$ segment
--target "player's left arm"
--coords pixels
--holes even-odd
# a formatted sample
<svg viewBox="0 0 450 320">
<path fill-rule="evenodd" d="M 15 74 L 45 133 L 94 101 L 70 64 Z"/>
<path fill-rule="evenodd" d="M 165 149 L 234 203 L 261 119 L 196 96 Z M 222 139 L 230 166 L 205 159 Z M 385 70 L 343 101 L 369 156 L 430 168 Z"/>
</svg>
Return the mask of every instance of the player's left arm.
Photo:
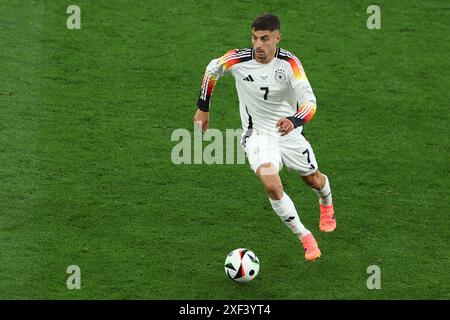
<svg viewBox="0 0 450 320">
<path fill-rule="evenodd" d="M 291 66 L 292 73 L 290 77 L 291 85 L 294 92 L 297 103 L 297 111 L 290 117 L 287 118 L 292 121 L 295 128 L 303 125 L 309 122 L 313 117 L 315 113 L 317 108 L 316 103 L 316 99 L 311 86 L 306 76 L 306 74 L 299 60 L 294 55 L 289 62 Z"/>
<path fill-rule="evenodd" d="M 304 70 L 299 60 L 295 56 L 287 60 L 291 66 L 291 71 L 288 77 L 297 102 L 297 110 L 293 115 L 278 121 L 277 126 L 279 127 L 279 131 L 285 135 L 294 129 L 307 123 L 313 118 L 317 108 L 316 103 L 316 99 L 311 86 L 307 78 Z"/>
</svg>

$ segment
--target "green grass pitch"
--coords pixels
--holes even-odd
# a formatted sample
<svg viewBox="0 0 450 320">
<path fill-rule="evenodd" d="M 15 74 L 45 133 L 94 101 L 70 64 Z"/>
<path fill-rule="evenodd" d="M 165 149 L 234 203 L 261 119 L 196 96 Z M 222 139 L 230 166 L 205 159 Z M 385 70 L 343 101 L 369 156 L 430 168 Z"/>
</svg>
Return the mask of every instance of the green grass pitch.
<svg viewBox="0 0 450 320">
<path fill-rule="evenodd" d="M 367 8 L 373 1 L 170 1 L 1 1 L 0 76 L 0 298 L 7 299 L 450 299 L 449 148 L 449 43 L 450 9 L 448 1 L 375 1 L 381 7 L 381 30 L 367 30 Z M 319 211 L 316 196 L 292 172 L 281 171 L 285 189 L 295 203 L 304 224 L 315 234 L 324 256 L 317 262 L 306 263 L 299 241 L 274 213 L 261 186 L 247 165 L 173 165 L 171 133 L 179 127 L 193 131 L 192 119 L 201 80 L 207 63 L 230 49 L 251 46 L 250 23 L 260 12 L 273 12 L 281 17 L 283 40 L 279 45 L 300 57 L 318 100 L 318 110 L 305 132 L 315 151 L 321 170 L 330 177 L 338 224 L 336 232 L 326 235 L 318 230 Z M 228 75 L 219 80 L 212 100 L 211 127 L 222 130 L 241 127 L 233 78 Z M 248 286 L 237 285 L 227 278 L 222 267 L 227 253 L 238 247 L 249 247 L 261 260 L 260 275 Z M 78 4 L 81 10 L 81 30 L 67 30 L 67 5 Z M 81 270 L 81 290 L 68 290 L 66 267 L 77 264 Z M 366 284 L 370 264 L 381 268 L 381 290 L 368 290 Z"/>
</svg>

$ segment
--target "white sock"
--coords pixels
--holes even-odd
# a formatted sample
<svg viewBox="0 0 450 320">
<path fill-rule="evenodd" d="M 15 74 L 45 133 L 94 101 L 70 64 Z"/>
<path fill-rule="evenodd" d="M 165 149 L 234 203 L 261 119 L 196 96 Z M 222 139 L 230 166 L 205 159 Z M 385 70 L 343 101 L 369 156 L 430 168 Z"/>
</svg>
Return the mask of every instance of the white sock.
<svg viewBox="0 0 450 320">
<path fill-rule="evenodd" d="M 296 210 L 295 206 L 290 197 L 286 193 L 285 192 L 280 200 L 273 200 L 269 198 L 271 204 L 273 209 L 276 213 L 287 226 L 296 234 L 297 234 L 300 239 L 306 235 L 312 233 L 308 230 L 307 230 L 301 222 Z"/>
<path fill-rule="evenodd" d="M 325 185 L 321 190 L 317 190 L 313 188 L 312 188 L 314 192 L 318 195 L 320 204 L 329 206 L 330 205 L 332 204 L 332 197 L 331 190 L 328 178 L 325 174 Z"/>
</svg>

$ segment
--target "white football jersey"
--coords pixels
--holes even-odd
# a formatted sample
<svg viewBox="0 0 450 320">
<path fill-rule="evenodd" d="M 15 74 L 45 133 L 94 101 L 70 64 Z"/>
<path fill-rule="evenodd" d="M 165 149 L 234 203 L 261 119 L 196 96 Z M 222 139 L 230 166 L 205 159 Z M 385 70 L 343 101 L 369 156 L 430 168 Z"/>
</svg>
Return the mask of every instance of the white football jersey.
<svg viewBox="0 0 450 320">
<path fill-rule="evenodd" d="M 242 126 L 244 133 L 250 129 L 259 130 L 270 133 L 277 133 L 276 124 L 280 118 L 290 118 L 297 129 L 293 131 L 300 135 L 304 123 L 308 122 L 313 116 L 316 110 L 316 98 L 300 62 L 293 54 L 280 48 L 277 49 L 275 58 L 268 64 L 259 63 L 255 58 L 253 48 L 246 49 L 235 49 L 228 52 L 221 57 L 210 62 L 206 69 L 201 87 L 200 96 L 197 104 L 200 110 L 209 111 L 210 101 L 213 90 L 218 78 L 228 71 L 234 76 L 238 95 Z"/>
</svg>

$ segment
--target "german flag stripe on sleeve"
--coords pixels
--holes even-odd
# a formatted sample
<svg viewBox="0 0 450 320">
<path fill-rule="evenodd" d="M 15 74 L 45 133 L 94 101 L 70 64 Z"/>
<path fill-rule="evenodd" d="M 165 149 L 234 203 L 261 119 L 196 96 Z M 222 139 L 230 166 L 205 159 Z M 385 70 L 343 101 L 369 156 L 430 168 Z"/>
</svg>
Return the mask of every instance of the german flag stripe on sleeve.
<svg viewBox="0 0 450 320">
<path fill-rule="evenodd" d="M 313 117 L 316 111 L 316 106 L 314 103 L 307 101 L 309 102 L 303 102 L 294 115 L 294 117 L 301 119 L 305 123 L 309 122 Z"/>
<path fill-rule="evenodd" d="M 277 57 L 281 59 L 286 60 L 290 65 L 292 69 L 294 77 L 294 80 L 307 80 L 307 78 L 301 63 L 297 57 L 288 51 L 281 49 L 279 49 Z"/>
<path fill-rule="evenodd" d="M 243 62 L 247 61 L 252 59 L 252 49 L 244 49 L 242 50 L 236 49 L 229 51 L 223 55 L 220 59 L 221 64 L 222 64 L 225 71 L 229 69 L 234 65 Z"/>
<path fill-rule="evenodd" d="M 214 88 L 219 77 L 219 75 L 206 71 L 202 81 L 200 93 L 197 105 L 201 111 L 209 111 L 210 101 Z M 239 63 L 251 60 L 253 57 L 252 48 L 248 49 L 237 49 L 231 50 L 226 53 L 218 59 L 219 65 L 223 71 L 227 71 L 233 66 Z"/>
</svg>

